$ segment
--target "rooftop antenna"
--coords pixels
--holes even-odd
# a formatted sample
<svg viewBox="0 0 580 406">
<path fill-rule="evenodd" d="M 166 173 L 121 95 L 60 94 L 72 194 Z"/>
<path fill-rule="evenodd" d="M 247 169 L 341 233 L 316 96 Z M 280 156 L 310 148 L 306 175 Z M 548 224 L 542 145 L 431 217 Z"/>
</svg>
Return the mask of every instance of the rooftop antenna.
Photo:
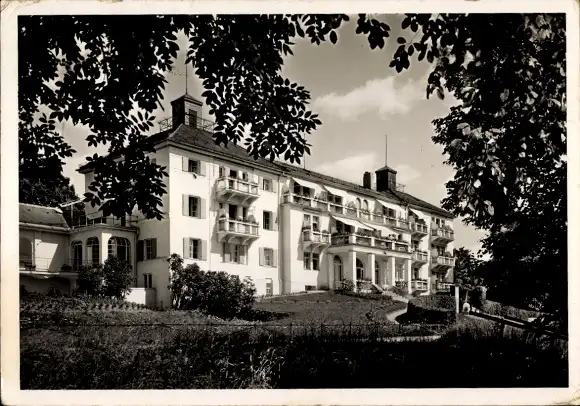
<svg viewBox="0 0 580 406">
<path fill-rule="evenodd" d="M 388 166 L 388 133 L 386 133 L 385 136 L 385 166 Z"/>
</svg>

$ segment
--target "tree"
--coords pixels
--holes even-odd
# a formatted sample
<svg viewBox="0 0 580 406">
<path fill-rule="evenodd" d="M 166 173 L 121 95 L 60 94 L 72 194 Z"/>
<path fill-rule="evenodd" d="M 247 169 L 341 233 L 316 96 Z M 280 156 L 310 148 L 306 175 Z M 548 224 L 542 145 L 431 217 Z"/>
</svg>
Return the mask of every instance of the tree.
<svg viewBox="0 0 580 406">
<path fill-rule="evenodd" d="M 337 30 L 350 18 L 344 15 L 225 15 L 216 16 L 64 16 L 21 17 L 19 33 L 19 66 L 19 138 L 25 152 L 21 158 L 21 166 L 40 158 L 52 170 L 72 151 L 54 130 L 56 121 L 69 120 L 90 126 L 89 145 L 108 144 L 108 155 L 88 157 L 96 176 L 85 197 L 91 204 L 100 205 L 105 215 L 121 216 L 137 208 L 150 218 L 159 218 L 165 170 L 144 157 L 153 148 L 145 134 L 152 126 L 151 113 L 159 103 L 165 81 L 163 74 L 170 71 L 178 49 L 176 33 L 184 32 L 189 42 L 187 57 L 204 86 L 203 98 L 217 120 L 214 135 L 216 143 L 243 142 L 251 156 L 273 158 L 280 156 L 295 162 L 310 151 L 305 137 L 322 123 L 307 107 L 310 96 L 306 89 L 281 76 L 282 56 L 292 54 L 293 39 L 306 36 L 314 44 L 338 40 Z M 492 254 L 503 274 L 515 274 L 510 265 L 525 270 L 530 288 L 525 301 L 539 301 L 546 310 L 566 314 L 566 163 L 561 156 L 566 152 L 565 15 L 536 14 L 407 14 L 400 25 L 412 40 L 400 37 L 390 66 L 399 72 L 409 68 L 413 56 L 434 65 L 427 82 L 426 96 L 445 97 L 445 89 L 461 102 L 447 116 L 435 120 L 435 142 L 443 146 L 456 175 L 448 184 L 444 207 L 474 226 L 490 231 L 483 248 Z M 360 14 L 356 22 L 356 32 L 367 37 L 371 49 L 383 48 L 391 30 L 388 23 Z M 38 120 L 33 119 L 41 105 L 52 111 Z M 518 250 L 509 250 L 510 244 L 518 244 Z M 123 155 L 123 161 L 115 162 L 112 158 Z M 555 269 L 545 273 L 546 263 Z"/>
<path fill-rule="evenodd" d="M 481 285 L 482 280 L 478 273 L 478 269 L 480 265 L 481 261 L 477 259 L 471 251 L 463 247 L 454 250 L 455 264 L 454 268 L 455 280 L 462 290 L 471 291 L 476 287 Z"/>
<path fill-rule="evenodd" d="M 93 296 L 100 296 L 103 292 L 103 281 L 104 277 L 102 264 L 90 264 L 81 266 L 78 270 L 77 287 L 77 293 Z"/>
<path fill-rule="evenodd" d="M 126 261 L 122 260 L 115 256 L 110 256 L 105 262 L 103 268 L 104 295 L 108 297 L 113 297 L 119 299 L 123 299 L 131 290 L 131 286 L 135 279 L 132 272 L 132 267 Z"/>
</svg>

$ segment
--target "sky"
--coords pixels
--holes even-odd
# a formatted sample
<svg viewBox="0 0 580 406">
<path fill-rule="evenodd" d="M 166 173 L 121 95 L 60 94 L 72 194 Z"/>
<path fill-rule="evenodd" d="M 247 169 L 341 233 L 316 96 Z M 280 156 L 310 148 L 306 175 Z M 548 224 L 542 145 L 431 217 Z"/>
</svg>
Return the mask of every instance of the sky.
<svg viewBox="0 0 580 406">
<path fill-rule="evenodd" d="M 386 164 L 397 170 L 397 181 L 405 185 L 405 192 L 438 206 L 446 194 L 445 183 L 453 177 L 454 169 L 443 164 L 445 158 L 442 147 L 434 144 L 431 138 L 434 134 L 433 119 L 447 115 L 451 106 L 457 102 L 447 95 L 444 101 L 437 98 L 426 99 L 426 79 L 431 67 L 427 62 L 413 61 L 409 70 L 399 73 L 388 66 L 395 49 L 397 36 L 410 36 L 399 31 L 402 16 L 390 15 L 379 17 L 391 26 L 391 35 L 384 49 L 371 50 L 365 37 L 355 34 L 356 18 L 339 28 L 337 44 L 324 43 L 319 46 L 313 45 L 307 40 L 298 40 L 292 49 L 294 54 L 285 58 L 282 75 L 311 91 L 311 107 L 320 117 L 322 125 L 306 139 L 311 145 L 311 155 L 307 156 L 304 163 L 307 169 L 362 185 L 363 172 L 377 170 Z M 66 122 L 62 129 L 65 138 L 77 152 L 65 165 L 64 174 L 70 178 L 79 195 L 84 191 L 84 177 L 75 171 L 87 155 L 104 151 L 102 144 L 98 149 L 88 147 L 85 140 L 89 130 Z M 175 61 L 175 73 L 169 74 L 162 104 L 164 111 L 159 109 L 153 113 L 159 119 L 168 117 L 171 111 L 170 102 L 185 92 L 185 37 L 180 37 L 181 50 Z M 479 239 L 485 236 L 483 232 L 462 224 L 459 218 L 453 223 L 456 231 L 455 247 L 465 247 L 477 252 L 480 247 Z M 189 66 L 187 92 L 201 100 L 202 85 Z"/>
</svg>

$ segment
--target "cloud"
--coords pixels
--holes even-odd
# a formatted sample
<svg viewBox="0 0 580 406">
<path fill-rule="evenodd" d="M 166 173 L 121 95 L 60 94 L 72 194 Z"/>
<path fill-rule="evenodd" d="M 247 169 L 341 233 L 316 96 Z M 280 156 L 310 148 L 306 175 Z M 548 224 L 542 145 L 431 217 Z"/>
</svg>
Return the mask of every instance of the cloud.
<svg viewBox="0 0 580 406">
<path fill-rule="evenodd" d="M 363 175 L 365 171 L 374 171 L 383 165 L 379 158 L 373 153 L 367 153 L 365 154 L 351 156 L 337 161 L 327 162 L 316 166 L 312 168 L 306 167 L 310 170 L 347 181 L 362 185 Z"/>
<path fill-rule="evenodd" d="M 408 81 L 397 87 L 395 83 L 395 76 L 370 80 L 363 85 L 344 94 L 330 93 L 317 98 L 313 103 L 314 109 L 325 113 L 334 115 L 348 121 L 357 119 L 361 115 L 370 112 L 377 112 L 381 119 L 385 119 L 391 116 L 406 113 L 419 101 L 425 98 L 425 81 Z"/>
<path fill-rule="evenodd" d="M 401 183 L 406 184 L 410 183 L 421 176 L 421 172 L 406 164 L 399 164 L 393 167 L 397 172 L 397 182 Z"/>
</svg>

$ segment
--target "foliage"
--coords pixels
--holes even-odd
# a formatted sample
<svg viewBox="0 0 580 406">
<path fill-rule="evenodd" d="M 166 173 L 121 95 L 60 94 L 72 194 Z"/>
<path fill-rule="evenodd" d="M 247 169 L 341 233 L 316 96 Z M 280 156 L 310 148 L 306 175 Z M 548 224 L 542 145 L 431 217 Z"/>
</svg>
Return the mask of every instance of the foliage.
<svg viewBox="0 0 580 406">
<path fill-rule="evenodd" d="M 455 321 L 455 300 L 453 297 L 444 295 L 430 295 L 426 296 L 422 296 L 410 299 L 407 307 L 408 319 L 414 322 L 432 323 L 435 324 L 440 323 L 449 324 Z"/>
<path fill-rule="evenodd" d="M 355 290 L 355 284 L 352 280 L 348 279 L 347 279 L 337 282 L 337 285 L 335 289 L 338 292 L 354 292 Z"/>
<path fill-rule="evenodd" d="M 183 259 L 176 254 L 172 254 L 169 259 L 171 274 L 169 287 L 172 297 L 172 308 L 180 310 L 192 310 L 197 309 L 214 316 L 230 318 L 241 317 L 250 312 L 255 300 L 256 290 L 250 278 L 245 278 L 242 282 L 237 275 L 232 275 L 225 272 L 202 271 L 197 264 L 183 266 Z"/>
<path fill-rule="evenodd" d="M 77 281 L 77 293 L 86 295 L 99 296 L 103 294 L 104 273 L 102 264 L 87 264 L 79 267 Z"/>
<path fill-rule="evenodd" d="M 486 298 L 486 288 L 482 286 L 477 286 L 476 288 L 471 291 L 470 295 L 471 297 L 469 301 L 470 305 L 476 308 L 481 309 L 484 307 L 487 301 Z"/>
<path fill-rule="evenodd" d="M 454 249 L 453 255 L 455 259 L 454 274 L 454 281 L 459 285 L 462 290 L 471 291 L 481 284 L 482 280 L 478 273 L 478 266 L 480 265 L 481 261 L 475 257 L 471 251 L 463 247 L 458 249 Z"/>
<path fill-rule="evenodd" d="M 45 318 L 47 313 L 56 312 L 82 312 L 104 310 L 137 310 L 141 311 L 147 309 L 145 305 L 127 302 L 113 298 L 100 297 L 83 294 L 84 295 L 52 297 L 46 294 L 29 292 L 25 295 L 21 295 L 20 300 L 21 322 L 23 313 L 27 314 L 31 313 L 42 314 Z M 91 314 L 91 318 L 96 317 Z"/>
<path fill-rule="evenodd" d="M 127 293 L 131 292 L 131 284 L 136 280 L 133 274 L 131 265 L 129 263 L 114 256 L 110 256 L 105 262 L 103 267 L 104 281 L 103 292 L 105 296 L 112 297 L 119 299 L 123 299 Z"/>
<path fill-rule="evenodd" d="M 386 342 L 370 331 L 330 332 L 296 335 L 292 337 L 263 332 L 256 335 L 249 330 L 221 333 L 213 331 L 160 329 L 138 327 L 128 330 L 96 328 L 83 330 L 81 334 L 66 334 L 53 330 L 23 330 L 21 334 L 21 389 L 208 389 L 275 388 L 279 389 L 314 388 L 409 388 L 448 387 L 451 381 L 454 387 L 472 387 L 475 381 L 478 387 L 567 387 L 569 369 L 566 351 L 553 343 L 545 348 L 515 337 L 500 338 L 473 326 L 455 329 L 436 342 Z M 425 367 L 425 359 L 438 359 L 451 366 L 444 374 L 416 374 Z"/>
</svg>

